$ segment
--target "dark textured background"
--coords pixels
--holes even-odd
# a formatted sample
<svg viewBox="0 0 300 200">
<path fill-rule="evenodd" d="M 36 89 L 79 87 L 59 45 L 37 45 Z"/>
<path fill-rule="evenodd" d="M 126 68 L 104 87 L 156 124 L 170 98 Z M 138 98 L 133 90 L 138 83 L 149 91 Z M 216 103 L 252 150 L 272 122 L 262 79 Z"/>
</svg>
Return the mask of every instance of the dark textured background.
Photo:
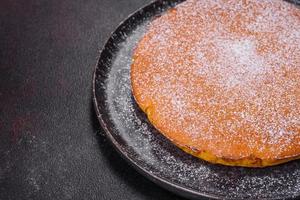
<svg viewBox="0 0 300 200">
<path fill-rule="evenodd" d="M 99 52 L 110 33 L 126 16 L 138 8 L 149 2 L 149 0 L 36 0 L 19 1 L 13 0 L 0 0 L 0 200 L 32 199 L 36 200 L 57 199 L 61 200 L 72 199 L 95 199 L 162 200 L 169 199 L 176 200 L 180 198 L 160 188 L 140 175 L 125 162 L 112 148 L 101 131 L 94 113 L 91 98 L 92 76 Z"/>
</svg>

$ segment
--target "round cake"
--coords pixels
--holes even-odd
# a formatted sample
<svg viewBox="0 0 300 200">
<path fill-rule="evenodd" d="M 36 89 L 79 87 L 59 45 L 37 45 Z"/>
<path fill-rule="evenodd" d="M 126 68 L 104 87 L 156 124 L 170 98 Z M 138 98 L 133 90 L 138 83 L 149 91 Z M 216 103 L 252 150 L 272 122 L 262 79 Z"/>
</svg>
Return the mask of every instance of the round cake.
<svg viewBox="0 0 300 200">
<path fill-rule="evenodd" d="M 155 128 L 176 145 L 185 151 L 195 156 L 210 162 L 233 166 L 260 167 L 274 165 L 300 158 L 300 9 L 296 6 L 282 0 L 222 0 L 208 1 L 188 0 L 169 10 L 161 16 L 153 20 L 147 27 L 147 31 L 137 45 L 133 55 L 131 70 L 131 81 L 133 93 L 136 101 Z"/>
</svg>

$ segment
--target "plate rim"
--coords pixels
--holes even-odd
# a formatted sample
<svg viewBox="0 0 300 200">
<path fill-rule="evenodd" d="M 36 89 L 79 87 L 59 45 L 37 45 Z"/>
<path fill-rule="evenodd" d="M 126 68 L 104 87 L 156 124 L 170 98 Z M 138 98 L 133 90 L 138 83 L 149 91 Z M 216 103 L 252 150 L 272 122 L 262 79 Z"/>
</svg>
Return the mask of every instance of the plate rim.
<svg viewBox="0 0 300 200">
<path fill-rule="evenodd" d="M 117 26 L 113 28 L 108 37 L 105 41 L 103 45 L 98 52 L 99 53 L 96 59 L 97 60 L 94 69 L 93 73 L 92 86 L 92 95 L 93 106 L 97 116 L 98 121 L 100 124 L 102 129 L 105 133 L 106 138 L 107 137 L 114 148 L 123 159 L 131 166 L 142 175 L 155 184 L 171 192 L 184 197 L 193 198 L 193 199 L 202 197 L 211 199 L 215 199 L 220 200 L 220 199 L 229 200 L 237 200 L 240 198 L 231 198 L 218 196 L 214 194 L 207 193 L 194 190 L 188 188 L 172 182 L 164 178 L 158 176 L 149 172 L 141 166 L 140 166 L 138 162 L 133 159 L 129 157 L 128 153 L 124 150 L 114 137 L 110 130 L 108 129 L 105 121 L 102 116 L 103 110 L 99 109 L 98 102 L 96 94 L 96 89 L 97 69 L 101 67 L 101 62 L 100 64 L 101 59 L 104 55 L 103 54 L 104 50 L 108 47 L 110 39 L 113 39 L 113 35 L 117 32 L 120 27 L 125 25 L 125 23 L 131 19 L 140 12 L 142 12 L 148 7 L 154 6 L 160 2 L 172 2 L 177 0 L 152 0 L 152 1 L 136 9 L 132 12 L 120 22 Z M 300 197 L 300 194 L 295 196 L 289 196 L 283 199 L 295 199 Z M 261 198 L 261 200 L 271 200 L 270 198 Z M 272 200 L 279 200 L 283 198 L 276 198 L 272 198 Z M 182 1 L 178 3 L 181 3 L 187 0 L 182 0 Z M 184 194 L 179 194 L 179 192 L 184 192 Z M 248 199 L 252 197 L 246 198 Z"/>
</svg>

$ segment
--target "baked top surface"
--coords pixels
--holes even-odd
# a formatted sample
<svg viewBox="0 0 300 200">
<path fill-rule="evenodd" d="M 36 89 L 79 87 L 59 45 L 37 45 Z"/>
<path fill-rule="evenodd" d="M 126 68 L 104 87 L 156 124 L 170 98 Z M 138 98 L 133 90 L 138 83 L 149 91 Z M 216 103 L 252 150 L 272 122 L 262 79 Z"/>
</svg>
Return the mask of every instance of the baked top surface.
<svg viewBox="0 0 300 200">
<path fill-rule="evenodd" d="M 135 50 L 131 70 L 131 80 L 134 97 L 141 108 L 147 115 L 153 125 L 163 134 L 177 145 L 186 147 L 196 152 L 209 152 L 217 157 L 235 160 L 251 157 L 267 160 L 277 160 L 300 156 L 300 150 L 300 43 L 300 10 L 293 5 L 283 1 L 228 0 L 206 1 L 188 0 L 151 22 L 147 32 L 138 44 Z"/>
</svg>

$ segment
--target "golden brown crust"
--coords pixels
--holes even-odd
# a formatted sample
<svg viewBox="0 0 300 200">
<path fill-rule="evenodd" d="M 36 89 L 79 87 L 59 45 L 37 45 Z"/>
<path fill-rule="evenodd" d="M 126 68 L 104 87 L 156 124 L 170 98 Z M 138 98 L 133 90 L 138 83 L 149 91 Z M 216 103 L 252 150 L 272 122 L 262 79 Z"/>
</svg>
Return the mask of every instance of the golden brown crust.
<svg viewBox="0 0 300 200">
<path fill-rule="evenodd" d="M 299 45 L 300 41 L 300 17 L 299 10 L 285 2 L 277 1 L 271 4 L 269 1 L 237 0 L 216 1 L 216 3 L 190 0 L 184 3 L 151 23 L 147 32 L 136 47 L 131 68 L 131 79 L 133 94 L 139 106 L 147 115 L 150 121 L 158 130 L 175 144 L 186 152 L 210 162 L 233 166 L 260 167 L 274 165 L 300 158 L 300 79 L 300 49 Z M 275 20 L 277 24 L 272 24 L 264 27 L 268 20 Z M 232 7 L 241 4 L 237 9 Z M 269 32 L 265 32 L 264 28 L 268 28 Z M 207 23 L 206 19 L 212 20 Z"/>
</svg>

